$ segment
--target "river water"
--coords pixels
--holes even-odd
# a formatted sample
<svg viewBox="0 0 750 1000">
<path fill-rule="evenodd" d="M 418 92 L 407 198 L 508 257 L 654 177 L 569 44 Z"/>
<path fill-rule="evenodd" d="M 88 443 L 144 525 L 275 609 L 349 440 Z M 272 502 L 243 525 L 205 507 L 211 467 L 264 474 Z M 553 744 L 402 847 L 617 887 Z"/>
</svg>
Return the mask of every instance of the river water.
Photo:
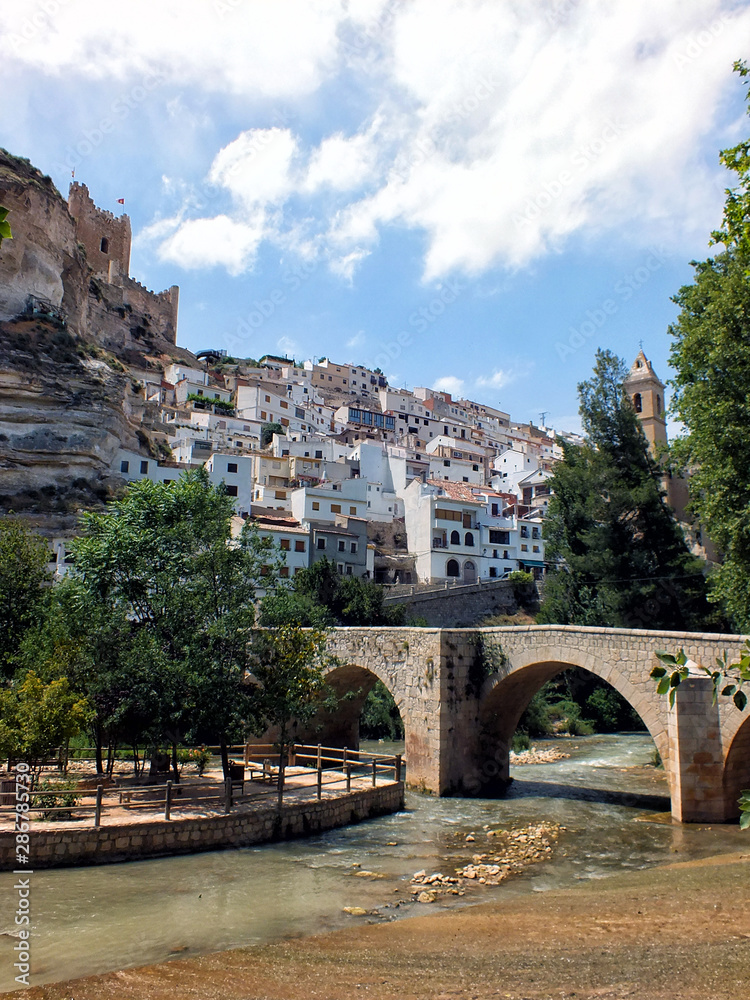
<svg viewBox="0 0 750 1000">
<path fill-rule="evenodd" d="M 646 733 L 555 740 L 551 745 L 571 755 L 551 764 L 517 766 L 510 770 L 515 780 L 507 797 L 501 800 L 433 798 L 408 793 L 405 812 L 295 842 L 114 865 L 35 872 L 32 878 L 32 985 L 184 956 L 324 932 L 361 920 L 377 922 L 492 899 L 571 885 L 580 880 L 600 879 L 619 871 L 747 848 L 748 840 L 736 826 L 683 826 L 671 823 L 664 774 L 650 765 L 654 745 Z M 419 869 L 450 874 L 482 849 L 482 828 L 505 829 L 552 820 L 564 827 L 551 860 L 534 866 L 496 887 L 471 886 L 464 897 L 444 897 L 429 905 L 410 902 L 410 876 Z M 12 968 L 14 876 L 4 872 L 0 877 L 0 991 L 15 987 Z M 379 914 L 353 918 L 342 910 L 354 905 Z M 357 877 L 355 865 L 387 876 L 378 880 Z M 391 753 L 398 748 L 379 743 L 377 750 Z M 474 844 L 464 842 L 469 832 L 477 834 Z"/>
</svg>

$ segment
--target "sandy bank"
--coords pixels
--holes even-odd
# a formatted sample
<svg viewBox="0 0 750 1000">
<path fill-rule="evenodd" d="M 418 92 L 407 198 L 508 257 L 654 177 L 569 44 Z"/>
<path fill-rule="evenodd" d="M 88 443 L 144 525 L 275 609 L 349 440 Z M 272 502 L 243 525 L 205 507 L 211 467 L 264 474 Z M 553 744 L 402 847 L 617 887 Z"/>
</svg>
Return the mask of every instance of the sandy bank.
<svg viewBox="0 0 750 1000">
<path fill-rule="evenodd" d="M 353 997 L 445 1000 L 497 998 L 637 998 L 641 1000 L 721 1000 L 746 996 L 750 977 L 750 853 L 629 873 L 576 887 L 373 926 L 358 924 L 333 934 L 192 958 L 23 991 L 28 1000 L 166 1000 L 172 997 L 231 1000 L 349 1000 Z"/>
</svg>

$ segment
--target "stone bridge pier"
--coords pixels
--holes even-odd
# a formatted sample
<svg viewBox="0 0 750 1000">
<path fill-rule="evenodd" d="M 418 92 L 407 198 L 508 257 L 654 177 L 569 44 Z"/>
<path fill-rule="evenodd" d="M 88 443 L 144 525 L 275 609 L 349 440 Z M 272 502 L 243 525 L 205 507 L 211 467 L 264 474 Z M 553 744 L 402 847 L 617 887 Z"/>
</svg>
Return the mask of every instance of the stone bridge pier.
<svg viewBox="0 0 750 1000">
<path fill-rule="evenodd" d="M 338 710 L 317 719 L 316 739 L 330 746 L 358 746 L 358 720 L 364 700 L 378 678 L 392 693 L 404 722 L 408 781 L 412 788 L 439 795 L 489 795 L 503 787 L 509 776 L 509 746 L 517 724 L 530 700 L 546 681 L 568 667 L 580 666 L 612 685 L 639 714 L 659 750 L 669 782 L 673 817 L 682 822 L 725 822 L 738 816 L 737 799 L 742 789 L 750 786 L 750 711 L 741 714 L 727 698 L 713 705 L 710 679 L 699 674 L 682 683 L 673 709 L 665 698 L 657 695 L 650 674 L 658 651 L 684 649 L 687 656 L 700 665 L 713 666 L 724 651 L 734 660 L 744 643 L 739 636 L 550 625 L 483 629 L 341 628 L 333 630 L 328 648 L 339 660 L 327 678 L 340 697 Z"/>
</svg>

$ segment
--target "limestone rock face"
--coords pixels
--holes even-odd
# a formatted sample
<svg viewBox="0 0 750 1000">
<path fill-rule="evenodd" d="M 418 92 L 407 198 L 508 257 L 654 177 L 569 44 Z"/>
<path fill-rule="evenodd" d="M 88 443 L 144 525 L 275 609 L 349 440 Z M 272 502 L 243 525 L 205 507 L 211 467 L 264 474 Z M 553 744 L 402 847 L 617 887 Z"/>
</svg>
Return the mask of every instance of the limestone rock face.
<svg viewBox="0 0 750 1000">
<path fill-rule="evenodd" d="M 112 369 L 106 362 L 79 354 L 76 340 L 68 333 L 36 319 L 0 324 L 0 516 L 12 511 L 47 534 L 58 534 L 73 526 L 80 508 L 100 505 L 121 481 L 110 476 L 111 465 L 119 446 L 139 451 L 140 408 L 130 406 L 129 395 L 135 397 L 130 376 Z"/>
<path fill-rule="evenodd" d="M 87 280 L 87 268 L 84 256 L 76 241 L 74 222 L 63 199 L 50 179 L 44 176 L 27 161 L 15 158 L 0 149 L 0 203 L 9 210 L 8 218 L 14 238 L 0 243 L 0 320 L 12 319 L 23 311 L 30 293 L 50 300 L 54 306 L 65 309 L 74 328 L 80 327 Z"/>
</svg>

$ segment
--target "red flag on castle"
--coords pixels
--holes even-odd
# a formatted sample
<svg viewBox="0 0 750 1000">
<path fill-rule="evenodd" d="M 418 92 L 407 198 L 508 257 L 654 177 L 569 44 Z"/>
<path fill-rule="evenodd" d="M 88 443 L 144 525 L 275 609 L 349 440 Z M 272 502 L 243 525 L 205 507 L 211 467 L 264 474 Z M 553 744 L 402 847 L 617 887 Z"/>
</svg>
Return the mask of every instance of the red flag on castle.
<svg viewBox="0 0 750 1000">
<path fill-rule="evenodd" d="M 119 199 L 117 199 L 117 203 L 120 204 L 124 205 L 125 201 L 124 197 Z"/>
</svg>

